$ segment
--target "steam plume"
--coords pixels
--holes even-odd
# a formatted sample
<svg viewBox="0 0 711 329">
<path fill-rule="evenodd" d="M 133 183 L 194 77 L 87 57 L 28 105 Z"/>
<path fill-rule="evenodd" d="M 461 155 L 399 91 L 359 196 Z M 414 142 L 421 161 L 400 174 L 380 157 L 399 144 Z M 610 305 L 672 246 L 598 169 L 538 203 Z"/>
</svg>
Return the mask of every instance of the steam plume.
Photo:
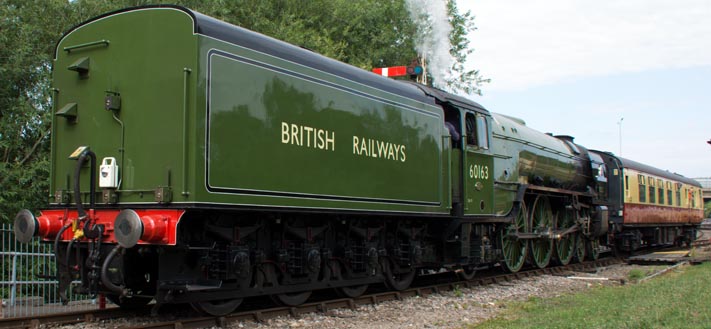
<svg viewBox="0 0 711 329">
<path fill-rule="evenodd" d="M 427 70 L 434 80 L 434 85 L 440 88 L 445 88 L 448 82 L 452 77 L 451 69 L 455 61 L 454 57 L 450 54 L 451 43 L 449 38 L 452 27 L 449 21 L 449 17 L 447 9 L 447 0 L 406 0 L 407 6 L 412 20 L 417 24 L 418 30 L 418 36 L 416 39 L 416 49 L 421 56 L 425 58 L 427 62 Z"/>
</svg>

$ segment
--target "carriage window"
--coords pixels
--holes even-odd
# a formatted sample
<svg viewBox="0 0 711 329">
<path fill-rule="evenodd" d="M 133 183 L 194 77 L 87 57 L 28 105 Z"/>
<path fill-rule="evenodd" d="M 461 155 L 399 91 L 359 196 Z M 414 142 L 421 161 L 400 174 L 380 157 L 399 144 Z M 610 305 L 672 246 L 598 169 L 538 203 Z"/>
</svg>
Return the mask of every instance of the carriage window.
<svg viewBox="0 0 711 329">
<path fill-rule="evenodd" d="M 649 184 L 648 188 L 649 196 L 649 202 L 652 203 L 656 203 L 656 189 L 654 185 L 655 183 L 654 179 L 649 179 Z"/>
<path fill-rule="evenodd" d="M 696 191 L 694 191 L 690 192 L 691 207 L 694 208 L 696 208 Z"/>
<path fill-rule="evenodd" d="M 624 194 L 626 198 L 629 198 L 629 177 L 630 176 L 626 175 L 624 177 L 625 185 L 625 194 Z M 616 168 L 615 170 L 617 170 Z"/>
<path fill-rule="evenodd" d="M 686 207 L 688 207 L 689 203 L 688 198 L 689 200 L 690 193 L 687 188 L 683 188 L 682 191 L 682 195 L 686 200 L 686 202 L 682 204 Z"/>
<path fill-rule="evenodd" d="M 681 206 L 681 185 L 682 184 L 678 183 L 676 185 L 676 206 Z"/>
<path fill-rule="evenodd" d="M 646 190 L 645 177 L 641 175 L 638 175 L 639 185 L 638 191 L 639 195 L 639 201 L 642 202 L 646 202 Z"/>
<path fill-rule="evenodd" d="M 667 189 L 667 203 L 668 205 L 672 205 L 672 191 L 669 187 L 669 189 Z"/>
</svg>

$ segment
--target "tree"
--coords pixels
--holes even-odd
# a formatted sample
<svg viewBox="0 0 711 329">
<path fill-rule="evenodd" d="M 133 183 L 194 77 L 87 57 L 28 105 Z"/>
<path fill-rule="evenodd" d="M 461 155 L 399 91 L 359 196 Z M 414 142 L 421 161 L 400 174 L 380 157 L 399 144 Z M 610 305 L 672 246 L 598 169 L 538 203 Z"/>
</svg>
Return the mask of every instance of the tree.
<svg viewBox="0 0 711 329">
<path fill-rule="evenodd" d="M 375 67 L 408 63 L 416 55 L 414 49 L 414 39 L 415 27 L 410 20 L 403 1 L 362 0 L 358 1 L 338 0 L 322 0 L 300 1 L 278 0 L 267 1 L 257 0 L 242 0 L 238 1 L 219 1 L 201 6 L 195 1 L 183 1 L 182 4 L 208 15 L 305 48 L 324 55 L 368 70 Z"/>
<path fill-rule="evenodd" d="M 478 70 L 468 70 L 465 66 L 468 57 L 474 50 L 471 46 L 468 35 L 476 30 L 474 23 L 474 17 L 469 10 L 462 14 L 459 13 L 454 0 L 448 0 L 447 5 L 448 12 L 452 29 L 450 36 L 450 42 L 451 44 L 450 53 L 456 60 L 452 66 L 452 75 L 451 79 L 447 81 L 447 85 L 452 92 L 463 92 L 467 94 L 482 94 L 480 87 L 482 84 L 490 82 L 490 79 L 483 78 Z"/>
<path fill-rule="evenodd" d="M 468 35 L 476 30 L 471 12 L 459 13 L 455 0 L 440 1 L 420 0 L 406 0 L 411 19 L 417 27 L 415 48 L 426 64 L 427 83 L 454 93 L 481 94 L 480 85 L 490 80 L 482 78 L 478 70 L 470 70 L 466 68 L 467 58 L 473 51 L 470 45 Z"/>
<path fill-rule="evenodd" d="M 0 80 L 0 220 L 7 222 L 12 220 L 18 209 L 25 208 L 36 208 L 44 203 L 48 194 L 48 186 L 49 166 L 48 162 L 51 106 L 49 84 L 51 55 L 56 41 L 67 26 L 66 19 L 68 6 L 66 1 L 17 1 L 1 0 L 0 5 Z"/>
</svg>

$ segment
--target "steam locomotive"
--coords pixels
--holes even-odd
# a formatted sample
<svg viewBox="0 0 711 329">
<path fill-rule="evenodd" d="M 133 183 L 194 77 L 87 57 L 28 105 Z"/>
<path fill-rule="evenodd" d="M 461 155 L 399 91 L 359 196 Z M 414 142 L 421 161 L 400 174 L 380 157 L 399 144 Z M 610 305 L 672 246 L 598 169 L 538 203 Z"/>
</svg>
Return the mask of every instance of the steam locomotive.
<svg viewBox="0 0 711 329">
<path fill-rule="evenodd" d="M 543 134 L 528 127 L 523 120 L 490 112 L 471 100 L 421 85 L 388 79 L 182 7 L 161 5 L 125 9 L 96 17 L 68 31 L 58 43 L 53 65 L 54 114 L 51 137 L 51 193 L 48 207 L 37 214 L 23 209 L 15 218 L 16 239 L 27 242 L 36 236 L 55 246 L 58 279 L 63 293 L 77 280 L 76 292 L 105 295 L 121 307 L 137 307 L 155 299 L 157 303 L 189 303 L 202 312 L 219 316 L 234 311 L 244 298 L 266 295 L 285 306 L 304 303 L 316 289 L 334 289 L 347 298 L 363 294 L 370 285 L 383 283 L 395 291 L 407 288 L 417 274 L 430 269 L 449 269 L 471 279 L 479 269 L 499 266 L 513 273 L 528 265 L 540 267 L 597 257 L 604 248 L 630 251 L 645 245 L 691 241 L 702 216 L 700 185 L 693 180 L 574 143 L 572 137 Z"/>
</svg>

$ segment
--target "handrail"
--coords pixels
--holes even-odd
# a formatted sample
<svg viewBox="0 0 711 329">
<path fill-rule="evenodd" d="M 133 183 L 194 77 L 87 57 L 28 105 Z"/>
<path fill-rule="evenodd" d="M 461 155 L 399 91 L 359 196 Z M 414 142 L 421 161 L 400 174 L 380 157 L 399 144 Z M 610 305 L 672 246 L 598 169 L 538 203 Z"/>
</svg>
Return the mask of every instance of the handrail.
<svg viewBox="0 0 711 329">
<path fill-rule="evenodd" d="M 96 41 L 95 41 L 76 45 L 64 47 L 63 50 L 69 52 L 73 50 L 89 47 L 103 44 L 104 46 L 108 47 L 111 41 L 104 39 Z"/>
<path fill-rule="evenodd" d="M 189 192 L 187 188 L 188 172 L 187 174 L 188 158 L 187 160 L 188 154 L 188 123 L 187 125 L 188 117 L 188 83 L 189 75 L 192 70 L 188 68 L 183 68 L 183 126 L 182 133 L 183 151 L 182 158 L 183 162 L 182 171 L 182 184 L 183 186 L 181 195 L 185 196 L 189 196 Z"/>
</svg>

